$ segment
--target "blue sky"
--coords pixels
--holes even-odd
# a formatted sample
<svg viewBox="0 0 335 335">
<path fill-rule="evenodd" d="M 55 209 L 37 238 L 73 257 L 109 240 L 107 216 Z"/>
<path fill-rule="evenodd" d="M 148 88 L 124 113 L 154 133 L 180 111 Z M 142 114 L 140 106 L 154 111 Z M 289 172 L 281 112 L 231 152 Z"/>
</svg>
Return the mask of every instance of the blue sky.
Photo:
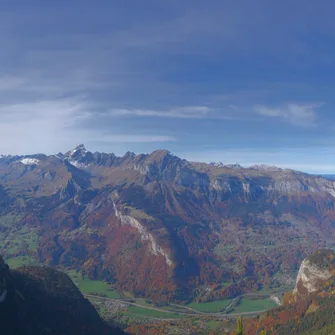
<svg viewBox="0 0 335 335">
<path fill-rule="evenodd" d="M 1 1 L 0 20 L 0 153 L 64 152 L 82 142 L 89 150 L 111 152 L 121 155 L 128 151 L 139 153 L 164 148 L 184 158 L 208 162 L 217 161 L 247 165 L 264 163 L 278 165 L 315 173 L 335 173 L 335 117 L 334 113 L 335 69 L 335 3 L 328 1 L 270 1 L 180 0 L 158 1 L 154 0 L 92 1 Z"/>
</svg>

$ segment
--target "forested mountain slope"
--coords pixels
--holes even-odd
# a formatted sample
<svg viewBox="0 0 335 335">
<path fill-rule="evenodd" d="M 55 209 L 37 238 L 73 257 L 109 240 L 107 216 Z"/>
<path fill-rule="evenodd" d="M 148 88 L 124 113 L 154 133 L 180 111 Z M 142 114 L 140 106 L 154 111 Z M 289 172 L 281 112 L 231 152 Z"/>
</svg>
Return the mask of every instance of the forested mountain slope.
<svg viewBox="0 0 335 335">
<path fill-rule="evenodd" d="M 161 301 L 181 301 L 196 297 L 200 302 L 229 297 L 268 285 L 280 286 L 292 281 L 304 257 L 316 249 L 335 246 L 335 181 L 294 171 L 265 166 L 243 168 L 238 165 L 206 164 L 183 160 L 164 150 L 138 155 L 128 153 L 122 157 L 104 153 L 91 153 L 81 145 L 67 153 L 55 155 L 0 156 L 0 249 L 6 258 L 24 257 L 49 265 L 60 265 L 69 269 L 80 269 L 92 279 L 103 279 L 116 284 L 120 289 Z"/>
</svg>

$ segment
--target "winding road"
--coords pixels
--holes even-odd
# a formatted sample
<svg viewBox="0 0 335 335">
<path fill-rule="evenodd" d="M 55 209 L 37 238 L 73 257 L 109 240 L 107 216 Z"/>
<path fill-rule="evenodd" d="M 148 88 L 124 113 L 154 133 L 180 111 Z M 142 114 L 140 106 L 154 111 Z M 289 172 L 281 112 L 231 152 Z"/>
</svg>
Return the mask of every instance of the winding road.
<svg viewBox="0 0 335 335">
<path fill-rule="evenodd" d="M 120 299 L 115 299 L 93 295 L 88 294 L 84 294 L 85 297 L 99 299 L 104 300 L 121 303 L 127 305 L 135 306 L 141 308 L 160 312 L 164 313 L 178 315 L 193 316 L 213 316 L 221 318 L 225 318 L 241 316 L 246 316 L 257 315 L 261 313 L 267 311 L 265 310 L 256 311 L 248 312 L 234 313 L 226 314 L 225 312 L 217 313 L 208 313 L 197 311 L 189 307 L 184 306 L 180 305 L 172 304 L 171 305 L 181 308 L 187 309 L 193 311 L 193 313 L 188 313 L 177 311 L 171 311 L 159 308 L 146 306 Z M 232 300 L 225 309 L 226 310 L 231 304 L 231 303 L 242 296 L 240 296 Z M 166 320 L 176 320 L 174 319 L 163 319 Z M 164 318 L 158 318 L 161 320 Z M 243 296 L 249 295 L 247 294 Z"/>
</svg>

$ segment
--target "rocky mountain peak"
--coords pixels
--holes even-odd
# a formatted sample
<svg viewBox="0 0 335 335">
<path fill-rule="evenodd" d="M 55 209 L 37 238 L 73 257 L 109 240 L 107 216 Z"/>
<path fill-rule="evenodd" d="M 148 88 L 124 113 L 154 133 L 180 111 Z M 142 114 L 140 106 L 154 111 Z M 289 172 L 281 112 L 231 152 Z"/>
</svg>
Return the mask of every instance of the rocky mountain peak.
<svg viewBox="0 0 335 335">
<path fill-rule="evenodd" d="M 171 153 L 170 151 L 166 150 L 154 150 L 147 158 L 147 162 L 156 163 L 160 163 L 164 161 L 175 160 L 176 160 L 180 161 L 181 159 Z"/>
<path fill-rule="evenodd" d="M 82 151 L 86 152 L 87 151 L 85 145 L 84 144 L 80 144 L 73 150 L 78 151 Z"/>
<path fill-rule="evenodd" d="M 163 157 L 167 155 L 172 155 L 170 151 L 165 149 L 159 149 L 154 151 L 150 154 L 153 155 L 155 155 Z"/>
<path fill-rule="evenodd" d="M 217 167 L 222 167 L 225 165 L 221 162 L 210 162 L 209 165 Z"/>
<path fill-rule="evenodd" d="M 132 158 L 136 157 L 136 154 L 133 152 L 128 151 L 128 153 L 127 151 L 123 157 L 124 158 Z"/>
<path fill-rule="evenodd" d="M 72 150 L 68 151 L 65 155 L 65 158 L 73 165 L 79 168 L 84 168 L 86 167 L 93 162 L 93 155 L 91 152 L 87 151 L 84 145 L 80 143 L 77 147 Z"/>
<path fill-rule="evenodd" d="M 256 165 L 250 166 L 250 169 L 266 171 L 271 171 L 278 172 L 283 171 L 283 169 L 276 166 L 264 164 L 259 164 L 261 165 Z"/>
<path fill-rule="evenodd" d="M 241 169 L 243 168 L 240 164 L 236 163 L 234 164 L 228 164 L 223 166 L 227 168 L 237 169 Z"/>
<path fill-rule="evenodd" d="M 73 149 L 69 151 L 65 154 L 68 157 L 76 157 L 85 155 L 88 152 L 83 144 L 79 144 L 78 146 Z"/>
<path fill-rule="evenodd" d="M 239 164 L 237 163 L 231 164 L 224 164 L 221 162 L 213 162 L 209 163 L 209 165 L 214 166 L 218 168 L 225 168 L 236 169 L 240 169 L 244 168 Z"/>
</svg>

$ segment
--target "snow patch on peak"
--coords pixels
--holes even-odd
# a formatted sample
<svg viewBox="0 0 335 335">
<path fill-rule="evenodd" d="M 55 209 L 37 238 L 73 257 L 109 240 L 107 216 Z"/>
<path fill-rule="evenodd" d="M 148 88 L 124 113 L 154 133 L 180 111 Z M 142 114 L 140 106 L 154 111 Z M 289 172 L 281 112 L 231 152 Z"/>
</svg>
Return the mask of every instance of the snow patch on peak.
<svg viewBox="0 0 335 335">
<path fill-rule="evenodd" d="M 24 158 L 20 160 L 21 163 L 25 165 L 38 165 L 40 161 L 38 159 L 32 158 Z"/>
<path fill-rule="evenodd" d="M 77 168 L 82 169 L 82 168 L 86 168 L 92 164 L 85 164 L 72 159 L 69 159 L 68 161 L 69 163 Z"/>
<path fill-rule="evenodd" d="M 69 160 L 69 163 L 78 168 L 81 168 L 82 166 L 82 164 L 77 161 L 73 160 Z"/>
</svg>

